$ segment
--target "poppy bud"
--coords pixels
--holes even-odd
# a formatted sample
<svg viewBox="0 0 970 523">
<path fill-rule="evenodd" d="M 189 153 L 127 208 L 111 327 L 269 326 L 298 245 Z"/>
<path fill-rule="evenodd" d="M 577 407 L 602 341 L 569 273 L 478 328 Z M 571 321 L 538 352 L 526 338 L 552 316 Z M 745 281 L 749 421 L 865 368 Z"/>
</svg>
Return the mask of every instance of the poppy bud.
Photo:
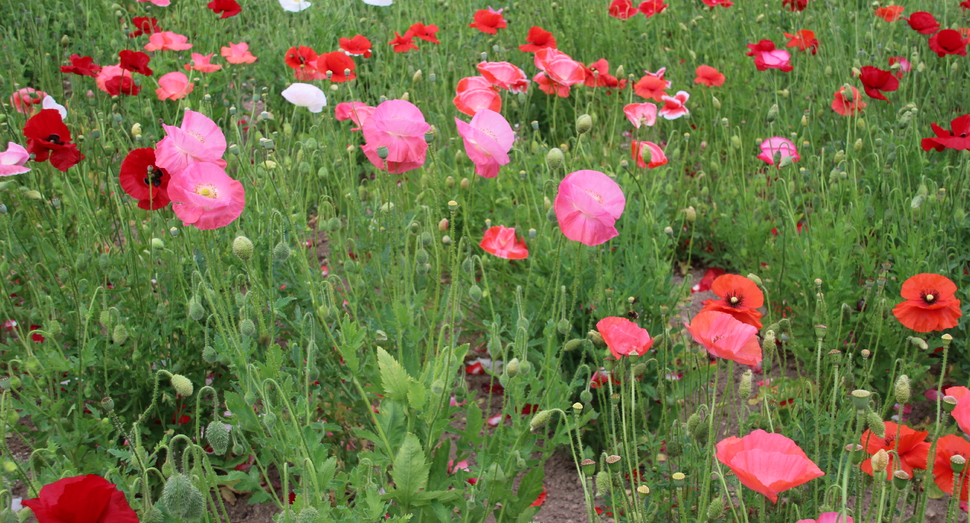
<svg viewBox="0 0 970 523">
<path fill-rule="evenodd" d="M 909 401 L 911 394 L 911 388 L 909 379 L 907 375 L 900 375 L 894 386 L 894 393 L 896 401 L 899 405 L 904 405 Z"/>
<path fill-rule="evenodd" d="M 568 320 L 562 317 L 557 324 L 557 331 L 563 335 L 568 334 L 571 326 Z"/>
<path fill-rule="evenodd" d="M 742 145 L 742 142 L 740 137 L 734 134 L 731 138 L 731 142 L 732 146 L 736 149 L 740 149 Z"/>
<path fill-rule="evenodd" d="M 834 156 L 834 157 L 833 161 L 837 164 L 839 164 L 844 160 L 845 156 L 845 151 L 843 150 L 839 150 Z"/>
<path fill-rule="evenodd" d="M 232 249 L 233 253 L 242 261 L 247 262 L 253 257 L 254 246 L 251 240 L 244 236 L 238 236 L 233 240 Z"/>
<path fill-rule="evenodd" d="M 782 89 L 784 90 L 780 90 L 776 91 L 776 94 L 784 98 L 788 98 L 791 92 L 787 89 Z"/>
<path fill-rule="evenodd" d="M 693 434 L 696 429 L 701 422 L 701 418 L 699 413 L 695 412 L 690 415 L 686 424 L 685 425 L 685 429 L 687 434 Z"/>
<path fill-rule="evenodd" d="M 460 181 L 459 186 L 462 190 L 466 190 L 469 188 L 470 184 L 470 180 L 468 178 L 464 178 Z"/>
<path fill-rule="evenodd" d="M 747 369 L 742 375 L 738 390 L 740 398 L 746 399 L 750 396 L 752 389 L 752 373 L 751 369 Z"/>
<path fill-rule="evenodd" d="M 719 496 L 712 499 L 711 504 L 708 508 L 707 514 L 708 518 L 708 521 L 713 521 L 719 518 L 723 515 L 724 511 L 724 504 L 722 498 Z"/>
<path fill-rule="evenodd" d="M 163 504 L 169 514 L 183 520 L 195 520 L 202 516 L 204 509 L 204 500 L 201 493 L 186 475 L 178 473 L 170 477 L 165 484 L 159 503 Z"/>
<path fill-rule="evenodd" d="M 767 116 L 767 122 L 770 123 L 776 121 L 779 115 L 779 108 L 777 104 L 773 104 L 769 109 Z"/>
<path fill-rule="evenodd" d="M 612 483 L 610 474 L 604 470 L 602 470 L 596 474 L 594 482 L 597 490 L 600 496 L 608 496 Z"/>
<path fill-rule="evenodd" d="M 254 322 L 250 319 L 246 318 L 241 320 L 239 324 L 240 333 L 244 336 L 250 337 L 254 335 L 256 330 Z"/>
<path fill-rule="evenodd" d="M 230 437 L 229 432 L 224 423 L 214 419 L 207 427 L 205 431 L 205 436 L 207 441 L 212 448 L 216 455 L 224 455 L 228 448 Z"/>
<path fill-rule="evenodd" d="M 695 222 L 697 217 L 696 212 L 693 206 L 689 206 L 689 207 L 683 210 L 686 220 L 691 223 Z"/>
<path fill-rule="evenodd" d="M 439 221 L 438 226 L 439 231 L 444 232 L 448 230 L 449 225 L 449 221 L 447 219 L 443 219 Z"/>
<path fill-rule="evenodd" d="M 316 508 L 311 506 L 307 506 L 300 511 L 296 518 L 295 523 L 319 523 L 320 519 L 319 513 Z"/>
<path fill-rule="evenodd" d="M 483 297 L 483 293 L 481 288 L 477 285 L 472 285 L 469 289 L 468 293 L 473 302 L 478 303 Z"/>
<path fill-rule="evenodd" d="M 587 114 L 583 114 L 577 118 L 576 123 L 576 132 L 581 135 L 589 132 L 592 126 L 592 121 L 591 117 Z"/>
<path fill-rule="evenodd" d="M 597 346 L 602 347 L 606 345 L 604 340 L 598 331 L 590 330 L 587 335 L 587 338 L 591 341 Z"/>
<path fill-rule="evenodd" d="M 430 232 L 425 231 L 420 235 L 419 240 L 422 246 L 426 247 L 431 245 L 433 238 Z"/>
<path fill-rule="evenodd" d="M 549 150 L 546 156 L 546 162 L 549 168 L 554 171 L 559 169 L 562 165 L 564 161 L 564 155 L 562 151 L 558 148 L 553 148 Z"/>
<path fill-rule="evenodd" d="M 553 413 L 553 411 L 547 410 L 542 410 L 537 413 L 532 419 L 530 423 L 530 431 L 533 432 L 547 424 Z"/>
<path fill-rule="evenodd" d="M 694 440 L 701 446 L 705 446 L 707 443 L 710 428 L 708 423 L 699 423 L 691 435 Z"/>
<path fill-rule="evenodd" d="M 575 338 L 566 342 L 563 347 L 563 352 L 569 352 L 575 350 L 580 347 L 581 347 L 585 340 L 579 338 Z"/>
<path fill-rule="evenodd" d="M 277 420 L 277 417 L 275 413 L 271 411 L 266 412 L 262 419 L 264 423 L 267 427 L 272 428 L 275 424 Z"/>
<path fill-rule="evenodd" d="M 853 148 L 854 152 L 859 153 L 863 148 L 863 140 L 859 137 L 854 144 Z"/>
<path fill-rule="evenodd" d="M 123 345 L 127 340 L 129 335 L 127 330 L 125 326 L 121 324 L 117 324 L 114 328 L 112 332 L 112 342 L 118 345 Z"/>
<path fill-rule="evenodd" d="M 528 374 L 531 370 L 531 364 L 527 359 L 523 359 L 519 364 L 519 370 L 520 374 Z"/>
<path fill-rule="evenodd" d="M 873 411 L 869 411 L 867 418 L 867 423 L 869 428 L 877 437 L 881 438 L 885 438 L 885 426 L 879 414 Z"/>
<path fill-rule="evenodd" d="M 208 345 L 204 347 L 202 354 L 203 360 L 210 364 L 214 364 L 218 359 L 218 354 L 216 350 L 212 347 Z"/>
<path fill-rule="evenodd" d="M 194 389 L 192 382 L 188 378 L 181 374 L 173 374 L 170 379 L 171 385 L 178 395 L 185 397 L 192 396 Z"/>
<path fill-rule="evenodd" d="M 404 92 L 401 96 L 400 99 L 404 101 L 409 101 L 409 94 L 408 92 Z"/>
<path fill-rule="evenodd" d="M 517 357 L 512 359 L 506 365 L 506 373 L 510 378 L 514 377 L 518 375 L 520 370 L 520 363 Z"/>
<path fill-rule="evenodd" d="M 195 297 L 190 298 L 188 305 L 188 313 L 189 317 L 196 321 L 200 321 L 204 317 L 205 311 L 202 305 L 198 301 Z"/>
<path fill-rule="evenodd" d="M 887 452 L 883 449 L 879 449 L 871 458 L 871 465 L 874 473 L 883 472 L 885 471 L 889 464 L 889 456 Z"/>
</svg>

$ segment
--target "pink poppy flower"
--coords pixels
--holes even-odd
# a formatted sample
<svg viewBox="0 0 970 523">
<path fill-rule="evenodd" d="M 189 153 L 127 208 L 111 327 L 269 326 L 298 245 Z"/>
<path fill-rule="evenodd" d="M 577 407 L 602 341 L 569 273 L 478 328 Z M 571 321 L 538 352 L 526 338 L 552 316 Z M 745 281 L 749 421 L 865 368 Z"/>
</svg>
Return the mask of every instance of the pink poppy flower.
<svg viewBox="0 0 970 523">
<path fill-rule="evenodd" d="M 165 7 L 170 5 L 171 4 L 171 0 L 135 0 L 138 2 L 151 2 L 153 5 L 161 7 Z"/>
<path fill-rule="evenodd" d="M 742 438 L 731 436 L 717 443 L 716 448 L 716 458 L 734 472 L 741 483 L 751 489 L 764 495 L 776 504 L 779 493 L 803 484 L 824 474 L 815 463 L 810 460 L 794 441 L 780 434 L 775 434 L 759 429 Z"/>
<path fill-rule="evenodd" d="M 583 65 L 557 49 L 545 48 L 535 52 L 534 62 L 535 66 L 542 71 L 533 78 L 541 90 L 548 94 L 555 94 L 561 97 L 569 97 L 570 86 L 585 81 L 586 74 Z"/>
<path fill-rule="evenodd" d="M 167 136 L 159 141 L 156 148 L 156 166 L 166 170 L 173 175 L 179 173 L 190 165 L 196 163 L 210 162 L 220 164 L 224 167 L 225 163 L 221 159 L 226 149 L 226 142 L 224 134 L 216 123 L 201 113 L 190 110 L 186 110 L 181 126 L 177 127 L 162 124 Z"/>
<path fill-rule="evenodd" d="M 470 116 L 474 116 L 480 109 L 486 108 L 496 112 L 501 111 L 501 98 L 492 85 L 490 81 L 483 76 L 477 76 L 473 77 L 467 77 L 460 80 L 456 88 L 456 97 L 452 100 L 459 111 Z"/>
<path fill-rule="evenodd" d="M 781 137 L 773 137 L 764 141 L 760 147 L 762 151 L 757 157 L 770 165 L 774 165 L 780 169 L 783 161 L 787 158 L 791 158 L 791 162 L 796 162 L 801 159 L 794 144 L 788 139 Z M 776 154 L 780 157 L 776 165 L 775 158 Z"/>
<path fill-rule="evenodd" d="M 653 340 L 646 329 L 641 328 L 635 323 L 625 318 L 619 317 L 607 317 L 602 319 L 596 324 L 596 328 L 599 332 L 613 357 L 618 360 L 624 357 L 643 356 L 651 347 Z"/>
<path fill-rule="evenodd" d="M 528 257 L 528 249 L 523 239 L 517 235 L 515 229 L 502 226 L 493 226 L 486 231 L 479 245 L 485 251 L 497 257 L 510 260 L 525 259 Z"/>
<path fill-rule="evenodd" d="M 950 387 L 945 389 L 944 394 L 956 398 L 958 404 L 951 413 L 953 417 L 957 422 L 959 428 L 966 434 L 970 435 L 970 389 L 962 386 Z"/>
<path fill-rule="evenodd" d="M 47 93 L 29 87 L 25 87 L 16 91 L 11 95 L 10 102 L 16 111 L 23 114 L 31 114 L 33 110 L 32 106 L 41 104 Z"/>
<path fill-rule="evenodd" d="M 143 47 L 147 51 L 164 51 L 168 50 L 175 51 L 179 51 L 191 49 L 194 45 L 187 42 L 187 36 L 182 35 L 169 31 L 152 33 L 149 38 L 149 42 Z"/>
<path fill-rule="evenodd" d="M 241 182 L 232 179 L 218 164 L 203 162 L 190 165 L 169 180 L 168 194 L 173 203 L 173 210 L 178 218 L 182 220 L 186 226 L 191 225 L 201 230 L 216 229 L 227 225 L 239 217 L 245 206 L 245 191 Z"/>
<path fill-rule="evenodd" d="M 900 80 L 904 75 L 904 73 L 911 71 L 911 64 L 906 58 L 897 56 L 897 57 L 889 57 L 890 70 L 895 70 L 895 76 Z"/>
<path fill-rule="evenodd" d="M 249 50 L 248 44 L 244 42 L 237 44 L 230 42 L 228 47 L 221 47 L 221 54 L 229 64 L 247 64 L 254 63 L 258 58 L 253 55 Z"/>
<path fill-rule="evenodd" d="M 23 167 L 30 158 L 28 151 L 22 146 L 13 142 L 8 142 L 7 148 L 4 152 L 0 153 L 0 176 L 8 176 L 26 173 L 32 169 Z"/>
<path fill-rule="evenodd" d="M 466 153 L 476 166 L 475 173 L 488 178 L 497 176 L 500 166 L 507 164 L 510 160 L 508 155 L 515 138 L 514 132 L 509 124 L 502 115 L 487 108 L 483 108 L 476 112 L 470 123 L 466 123 L 456 118 L 455 120 L 459 135 L 462 136 Z"/>
<path fill-rule="evenodd" d="M 853 518 L 849 516 L 845 515 L 840 516 L 839 512 L 826 512 L 820 514 L 817 519 L 807 519 L 799 520 L 795 523 L 854 523 Z"/>
<path fill-rule="evenodd" d="M 678 91 L 676 95 L 672 97 L 664 95 L 660 98 L 664 102 L 664 106 L 659 109 L 659 115 L 668 120 L 672 120 L 677 119 L 685 115 L 689 114 L 689 110 L 684 106 L 690 96 L 688 92 L 682 91 Z"/>
<path fill-rule="evenodd" d="M 746 365 L 753 366 L 762 361 L 762 351 L 757 338 L 758 328 L 735 319 L 731 314 L 717 311 L 702 311 L 695 316 L 690 324 L 685 323 L 694 340 L 705 347 L 713 356 L 734 361 Z"/>
<path fill-rule="evenodd" d="M 378 106 L 362 130 L 367 143 L 361 148 L 372 164 L 393 174 L 399 174 L 418 168 L 424 164 L 428 145 L 424 136 L 431 128 L 418 108 L 409 102 L 402 100 L 388 100 Z M 386 158 L 380 158 L 378 149 L 386 149 Z"/>
<path fill-rule="evenodd" d="M 625 198 L 618 184 L 602 172 L 591 170 L 581 170 L 569 174 L 561 181 L 554 203 L 554 209 L 560 229 L 567 238 L 591 246 L 599 245 L 619 235 L 614 222 L 621 217 L 625 206 Z"/>
<path fill-rule="evenodd" d="M 508 62 L 482 62 L 478 64 L 477 69 L 488 82 L 493 86 L 515 93 L 523 93 L 527 92 L 529 81 L 523 70 Z"/>
<path fill-rule="evenodd" d="M 212 64 L 211 60 L 215 53 L 211 53 L 207 55 L 203 55 L 199 53 L 192 53 L 192 59 L 191 63 L 184 66 L 186 70 L 193 70 L 205 73 L 214 72 L 222 68 L 222 65 Z"/>
<path fill-rule="evenodd" d="M 662 148 L 658 145 L 652 142 L 646 141 L 634 141 L 631 142 L 631 150 L 633 157 L 639 168 L 647 168 L 652 169 L 667 164 L 668 160 Z"/>
<path fill-rule="evenodd" d="M 647 102 L 648 103 L 637 103 L 629 104 L 624 107 L 624 113 L 630 122 L 638 129 L 643 125 L 652 126 L 655 124 L 658 112 L 658 108 L 655 104 Z"/>
<path fill-rule="evenodd" d="M 778 69 L 784 72 L 789 72 L 793 70 L 791 62 L 790 52 L 783 50 L 776 49 L 774 50 L 757 52 L 753 55 L 756 67 L 760 72 L 768 69 Z"/>
<path fill-rule="evenodd" d="M 177 100 L 183 98 L 193 91 L 194 87 L 194 83 L 190 83 L 188 77 L 184 74 L 180 72 L 171 72 L 160 77 L 158 81 L 159 87 L 156 91 L 159 100 Z"/>
<path fill-rule="evenodd" d="M 335 119 L 339 121 L 352 120 L 358 127 L 350 129 L 355 132 L 368 124 L 370 119 L 377 107 L 372 107 L 360 102 L 346 102 L 335 105 Z"/>
</svg>

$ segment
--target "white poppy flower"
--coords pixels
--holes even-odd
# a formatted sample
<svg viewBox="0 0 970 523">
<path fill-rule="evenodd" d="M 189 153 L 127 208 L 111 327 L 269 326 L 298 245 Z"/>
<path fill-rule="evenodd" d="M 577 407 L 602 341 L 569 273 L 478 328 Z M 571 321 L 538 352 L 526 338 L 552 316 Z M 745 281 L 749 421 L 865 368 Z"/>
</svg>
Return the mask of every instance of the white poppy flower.
<svg viewBox="0 0 970 523">
<path fill-rule="evenodd" d="M 365 4 L 375 6 L 379 6 L 384 7 L 389 6 L 393 4 L 393 0 L 362 0 Z"/>
<path fill-rule="evenodd" d="M 310 112 L 317 113 L 321 112 L 323 107 L 327 105 L 327 100 L 323 91 L 314 85 L 302 83 L 294 83 L 281 93 L 285 99 L 296 106 L 307 107 Z"/>
<path fill-rule="evenodd" d="M 304 0 L 279 0 L 280 5 L 285 11 L 292 12 L 300 12 L 310 7 L 311 3 Z"/>
<path fill-rule="evenodd" d="M 60 113 L 62 120 L 66 120 L 68 115 L 66 108 L 62 105 L 58 104 L 52 97 L 48 95 L 43 99 L 42 104 L 42 109 L 56 109 Z"/>
</svg>

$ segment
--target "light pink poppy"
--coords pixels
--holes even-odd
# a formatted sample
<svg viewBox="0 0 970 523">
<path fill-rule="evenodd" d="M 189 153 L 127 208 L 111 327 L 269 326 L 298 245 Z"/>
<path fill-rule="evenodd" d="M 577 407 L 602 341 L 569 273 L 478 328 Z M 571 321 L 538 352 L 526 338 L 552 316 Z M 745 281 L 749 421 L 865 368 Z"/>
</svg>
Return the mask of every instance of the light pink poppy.
<svg viewBox="0 0 970 523">
<path fill-rule="evenodd" d="M 755 55 L 755 63 L 758 70 L 773 69 L 779 69 L 786 73 L 794 68 L 791 65 L 791 57 L 789 52 L 784 50 L 776 49 L 777 50 L 763 51 Z"/>
<path fill-rule="evenodd" d="M 826 512 L 819 515 L 817 519 L 807 519 L 799 520 L 795 523 L 854 523 L 852 517 L 844 515 L 840 518 L 839 516 L 839 512 Z"/>
<path fill-rule="evenodd" d="M 208 162 L 216 163 L 224 167 L 226 163 L 221 159 L 226 149 L 226 138 L 216 123 L 201 113 L 190 110 L 186 110 L 181 126 L 177 127 L 162 124 L 167 136 L 157 143 L 155 165 L 166 170 L 174 176 L 192 164 Z"/>
<path fill-rule="evenodd" d="M 716 458 L 732 470 L 743 485 L 764 495 L 774 503 L 778 502 L 778 494 L 824 475 L 817 465 L 809 459 L 803 450 L 792 440 L 780 434 L 770 433 L 759 429 L 741 438 L 732 436 L 718 442 L 716 446 Z"/>
<path fill-rule="evenodd" d="M 535 53 L 534 62 L 535 66 L 542 71 L 536 75 L 533 79 L 542 91 L 548 94 L 555 94 L 561 97 L 568 97 L 571 85 L 584 82 L 586 77 L 585 69 L 581 63 L 575 61 L 568 55 L 554 48 L 543 48 Z"/>
<path fill-rule="evenodd" d="M 758 328 L 735 319 L 731 314 L 717 311 L 702 311 L 693 318 L 690 324 L 684 323 L 696 342 L 702 345 L 715 357 L 727 359 L 746 365 L 754 366 L 762 361 L 762 350 L 757 337 Z"/>
<path fill-rule="evenodd" d="M 770 165 L 775 165 L 780 170 L 782 161 L 790 157 L 792 162 L 800 161 L 800 157 L 794 144 L 788 139 L 781 137 L 773 137 L 764 141 L 760 147 L 762 152 L 757 157 Z M 779 162 L 776 165 L 775 158 L 776 154 L 779 158 Z"/>
<path fill-rule="evenodd" d="M 618 360 L 624 357 L 643 356 L 650 348 L 653 342 L 647 330 L 640 327 L 635 323 L 625 318 L 619 317 L 607 317 L 602 319 L 596 324 L 596 328 L 602 337 L 613 357 Z"/>
<path fill-rule="evenodd" d="M 191 64 L 185 64 L 185 70 L 193 70 L 205 73 L 215 72 L 222 68 L 222 65 L 212 64 L 211 60 L 215 53 L 211 53 L 207 55 L 203 55 L 199 53 L 192 53 L 192 60 Z"/>
<path fill-rule="evenodd" d="M 903 77 L 905 73 L 911 71 L 911 64 L 906 58 L 899 56 L 894 57 L 890 57 L 888 60 L 890 65 L 890 70 L 895 71 L 894 75 L 899 79 Z"/>
<path fill-rule="evenodd" d="M 169 31 L 152 33 L 149 38 L 149 43 L 144 46 L 145 51 L 163 51 L 168 50 L 175 51 L 179 51 L 191 49 L 194 45 L 187 42 L 188 38 L 186 36 Z"/>
<path fill-rule="evenodd" d="M 254 63 L 258 58 L 253 55 L 249 50 L 248 44 L 244 42 L 237 44 L 230 42 L 228 47 L 221 47 L 221 54 L 229 64 L 247 64 Z"/>
<path fill-rule="evenodd" d="M 529 80 L 523 70 L 508 62 L 482 62 L 478 64 L 477 69 L 490 84 L 501 89 L 507 90 L 513 93 L 525 93 L 528 89 Z"/>
<path fill-rule="evenodd" d="M 487 108 L 482 108 L 476 112 L 470 123 L 466 123 L 456 118 L 455 120 L 459 135 L 463 138 L 466 154 L 476 165 L 475 173 L 488 178 L 497 176 L 500 166 L 507 164 L 510 160 L 508 155 L 515 138 L 514 132 L 509 124 L 502 115 Z"/>
<path fill-rule="evenodd" d="M 178 218 L 182 220 L 186 226 L 191 225 L 201 230 L 216 229 L 227 225 L 239 217 L 245 206 L 245 191 L 241 182 L 232 179 L 218 164 L 203 162 L 190 165 L 176 175 L 172 175 L 168 185 L 168 194 L 173 203 L 173 210 Z"/>
<path fill-rule="evenodd" d="M 335 110 L 335 119 L 339 121 L 352 120 L 358 127 L 352 128 L 351 131 L 357 131 L 369 123 L 369 120 L 377 107 L 372 107 L 360 102 L 354 102 L 344 102 L 336 105 Z"/>
<path fill-rule="evenodd" d="M 366 143 L 361 149 L 374 165 L 391 173 L 398 174 L 418 168 L 424 164 L 428 145 L 424 136 L 431 128 L 418 108 L 409 102 L 402 100 L 388 100 L 378 106 L 369 120 L 362 128 Z M 387 155 L 385 159 L 381 159 L 378 149 L 386 148 Z"/>
<path fill-rule="evenodd" d="M 8 176 L 26 173 L 32 169 L 24 167 L 30 156 L 26 149 L 22 146 L 13 142 L 8 142 L 7 148 L 4 152 L 0 153 L 0 176 Z"/>
<path fill-rule="evenodd" d="M 171 0 L 135 0 L 138 2 L 149 2 L 156 6 L 163 7 L 168 6 L 171 4 Z"/>
<path fill-rule="evenodd" d="M 554 203 L 554 209 L 560 229 L 567 238 L 591 246 L 599 245 L 618 235 L 614 222 L 622 215 L 625 205 L 625 198 L 618 184 L 602 172 L 591 170 L 579 170 L 568 175 L 561 181 Z"/>
<path fill-rule="evenodd" d="M 635 103 L 629 104 L 624 107 L 624 113 L 630 122 L 638 129 L 643 125 L 652 126 L 655 124 L 658 112 L 657 105 L 649 103 Z"/>
<path fill-rule="evenodd" d="M 183 98 L 193 91 L 195 83 L 191 83 L 186 75 L 180 72 L 171 72 L 160 77 L 158 81 L 159 87 L 156 91 L 159 100 L 177 100 Z"/>
<path fill-rule="evenodd" d="M 16 111 L 23 114 L 31 114 L 33 111 L 33 106 L 37 105 L 39 111 L 39 106 L 47 95 L 45 92 L 28 87 L 24 87 L 16 91 L 11 95 L 10 102 Z"/>
<path fill-rule="evenodd" d="M 639 168 L 647 168 L 652 169 L 667 164 L 668 160 L 662 148 L 658 145 L 652 142 L 646 141 L 634 141 L 631 142 L 631 151 L 633 155 L 633 159 L 636 161 Z"/>
<path fill-rule="evenodd" d="M 672 120 L 677 119 L 685 115 L 689 114 L 689 110 L 684 106 L 691 95 L 684 91 L 678 91 L 674 97 L 663 95 L 661 98 L 664 103 L 663 107 L 659 109 L 659 115 L 668 120 Z"/>
</svg>

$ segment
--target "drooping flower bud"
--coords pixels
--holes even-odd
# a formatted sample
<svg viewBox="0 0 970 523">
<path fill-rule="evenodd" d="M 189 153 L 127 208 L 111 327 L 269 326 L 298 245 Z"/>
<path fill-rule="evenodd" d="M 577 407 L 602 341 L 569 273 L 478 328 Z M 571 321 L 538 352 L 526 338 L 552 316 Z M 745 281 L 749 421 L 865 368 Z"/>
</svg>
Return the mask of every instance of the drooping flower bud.
<svg viewBox="0 0 970 523">
<path fill-rule="evenodd" d="M 192 382 L 188 378 L 181 374 L 173 374 L 170 380 L 172 386 L 178 395 L 185 397 L 192 396 L 194 389 Z"/>
<path fill-rule="evenodd" d="M 281 261 L 285 261 L 289 257 L 291 252 L 289 246 L 285 242 L 281 241 L 273 248 L 273 255 L 276 260 Z"/>
<path fill-rule="evenodd" d="M 207 427 L 205 431 L 205 436 L 207 441 L 216 455 L 224 455 L 228 448 L 230 440 L 229 432 L 224 423 L 214 419 Z"/>
<path fill-rule="evenodd" d="M 245 318 L 240 321 L 239 324 L 240 333 L 245 336 L 250 337 L 254 335 L 256 330 L 255 324 L 251 319 Z"/>
<path fill-rule="evenodd" d="M 551 418 L 553 411 L 549 410 L 542 410 L 537 413 L 533 418 L 530 423 L 530 431 L 534 432 L 538 429 L 545 426 Z"/>
<path fill-rule="evenodd" d="M 122 345 L 128 340 L 129 334 L 126 327 L 122 323 L 114 326 L 112 333 L 112 342 L 118 345 Z"/>
<path fill-rule="evenodd" d="M 595 483 L 596 489 L 600 496 L 608 496 L 611 486 L 612 480 L 610 475 L 606 470 L 601 470 L 595 477 Z"/>
<path fill-rule="evenodd" d="M 252 257 L 254 250 L 254 246 L 251 240 L 244 236 L 239 236 L 234 239 L 232 246 L 232 251 L 238 258 L 244 262 L 248 262 Z"/>
<path fill-rule="evenodd" d="M 188 316 L 196 321 L 200 321 L 204 317 L 205 311 L 204 307 L 201 305 L 195 297 L 191 297 L 189 301 L 188 306 Z"/>
<path fill-rule="evenodd" d="M 715 521 L 723 515 L 724 511 L 724 504 L 722 499 L 719 495 L 718 497 L 713 498 L 707 512 L 708 521 Z"/>
<path fill-rule="evenodd" d="M 189 478 L 183 474 L 175 474 L 168 479 L 164 487 L 159 503 L 164 505 L 168 513 L 182 520 L 196 520 L 202 516 L 204 509 L 204 500 L 202 495 Z"/>
</svg>

